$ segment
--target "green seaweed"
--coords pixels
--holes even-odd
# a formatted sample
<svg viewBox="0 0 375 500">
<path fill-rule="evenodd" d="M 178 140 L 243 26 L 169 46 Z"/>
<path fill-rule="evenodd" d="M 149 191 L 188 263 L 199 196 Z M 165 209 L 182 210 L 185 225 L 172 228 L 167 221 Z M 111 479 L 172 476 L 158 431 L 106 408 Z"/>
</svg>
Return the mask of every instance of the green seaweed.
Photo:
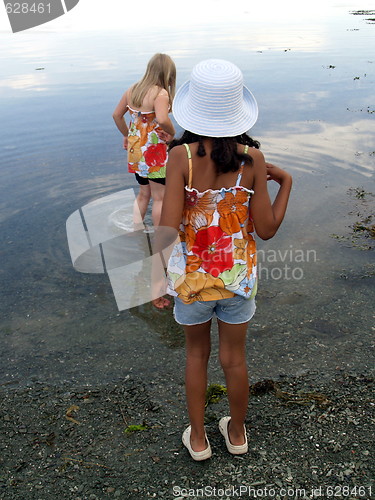
<svg viewBox="0 0 375 500">
<path fill-rule="evenodd" d="M 205 407 L 207 408 L 209 405 L 218 403 L 227 392 L 227 388 L 225 386 L 217 384 L 210 384 L 207 389 L 206 392 L 206 400 Z"/>
<path fill-rule="evenodd" d="M 124 433 L 130 434 L 131 433 L 147 430 L 150 428 L 145 424 L 143 423 L 144 424 L 136 425 L 129 425 L 124 431 Z"/>
<path fill-rule="evenodd" d="M 355 188 L 349 188 L 348 193 L 348 194 L 353 196 L 358 199 L 364 199 L 366 195 L 366 194 L 370 194 L 365 191 L 363 187 L 359 187 Z"/>
<path fill-rule="evenodd" d="M 354 210 L 348 213 L 356 216 L 357 220 L 349 226 L 350 231 L 350 235 L 341 235 L 333 234 L 330 236 L 337 239 L 340 241 L 349 241 L 353 247 L 363 250 L 371 250 L 375 248 L 375 229 L 374 194 L 366 191 L 363 187 L 358 187 L 354 188 L 350 188 L 347 192 L 350 197 L 356 199 Z"/>
<path fill-rule="evenodd" d="M 305 405 L 314 403 L 322 407 L 329 406 L 331 402 L 326 395 L 319 393 L 298 391 L 297 393 L 293 393 L 281 390 L 279 384 L 271 379 L 266 379 L 251 385 L 249 391 L 251 396 L 261 396 L 268 393 L 274 393 L 275 397 L 276 397 L 286 404 L 292 404 Z"/>
</svg>

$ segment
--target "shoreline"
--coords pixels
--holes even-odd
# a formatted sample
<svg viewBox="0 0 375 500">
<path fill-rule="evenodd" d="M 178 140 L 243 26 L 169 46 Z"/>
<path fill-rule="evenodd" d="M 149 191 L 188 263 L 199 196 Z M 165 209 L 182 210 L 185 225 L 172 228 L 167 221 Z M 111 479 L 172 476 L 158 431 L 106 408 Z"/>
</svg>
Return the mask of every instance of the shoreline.
<svg viewBox="0 0 375 500">
<path fill-rule="evenodd" d="M 241 457 L 229 456 L 217 426 L 218 419 L 229 412 L 226 396 L 207 408 L 207 431 L 213 450 L 213 458 L 198 464 L 191 459 L 181 442 L 181 435 L 187 423 L 183 382 L 160 377 L 147 381 L 131 374 L 116 383 L 93 386 L 48 385 L 40 381 L 23 388 L 1 387 L 1 449 L 0 499 L 69 499 L 73 500 L 163 498 L 200 498 L 208 496 L 226 498 L 238 497 L 239 491 L 244 497 L 257 498 L 268 489 L 267 498 L 292 498 L 281 493 L 294 490 L 294 498 L 316 498 L 330 487 L 344 499 L 371 498 L 374 493 L 372 461 L 374 407 L 373 379 L 370 374 L 341 371 L 328 375 L 310 372 L 300 376 L 281 376 L 277 379 L 260 381 L 252 386 L 246 423 L 249 439 L 249 453 Z M 132 426 L 137 426 L 133 432 L 124 432 Z"/>
</svg>

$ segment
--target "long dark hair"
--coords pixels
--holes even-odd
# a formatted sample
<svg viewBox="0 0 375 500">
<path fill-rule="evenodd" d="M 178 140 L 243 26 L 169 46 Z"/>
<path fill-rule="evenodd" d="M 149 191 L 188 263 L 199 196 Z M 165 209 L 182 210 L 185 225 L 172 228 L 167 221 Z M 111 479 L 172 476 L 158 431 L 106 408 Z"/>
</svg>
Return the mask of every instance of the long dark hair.
<svg viewBox="0 0 375 500">
<path fill-rule="evenodd" d="M 252 157 L 246 154 L 237 153 L 237 144 L 247 145 L 258 149 L 260 148 L 260 143 L 249 136 L 246 133 L 233 137 L 211 138 L 195 134 L 186 130 L 180 139 L 176 139 L 171 142 L 169 146 L 169 150 L 176 146 L 181 145 L 185 143 L 189 144 L 197 142 L 199 143 L 197 154 L 201 157 L 205 157 L 206 153 L 204 146 L 204 140 L 209 138 L 212 142 L 211 160 L 215 163 L 218 174 L 225 173 L 232 171 L 234 172 L 238 170 L 242 161 L 246 161 L 252 164 Z"/>
</svg>

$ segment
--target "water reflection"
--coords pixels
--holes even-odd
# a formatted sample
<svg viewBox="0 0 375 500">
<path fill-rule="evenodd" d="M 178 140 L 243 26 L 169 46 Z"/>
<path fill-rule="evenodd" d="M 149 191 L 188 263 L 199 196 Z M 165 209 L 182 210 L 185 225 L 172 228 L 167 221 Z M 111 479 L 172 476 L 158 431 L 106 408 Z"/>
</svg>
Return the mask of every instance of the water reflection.
<svg viewBox="0 0 375 500">
<path fill-rule="evenodd" d="M 373 192 L 374 150 L 373 91 L 374 67 L 372 48 L 375 30 L 358 16 L 349 16 L 350 7 L 320 10 L 317 5 L 296 3 L 296 15 L 292 20 L 281 2 L 268 12 L 258 9 L 256 19 L 247 2 L 241 2 L 241 19 L 233 22 L 180 19 L 184 26 L 169 25 L 167 29 L 151 28 L 140 37 L 127 30 L 104 32 L 53 31 L 48 27 L 16 37 L 2 33 L 0 96 L 3 119 L 0 138 L 1 212 L 1 281 L 0 324 L 4 381 L 15 377 L 28 378 L 31 374 L 56 380 L 63 378 L 105 381 L 131 369 L 150 373 L 159 368 L 173 373 L 181 368 L 183 338 L 181 330 L 174 322 L 171 311 L 157 312 L 148 305 L 119 313 L 107 275 L 77 274 L 72 268 L 65 235 L 65 221 L 71 213 L 92 200 L 137 185 L 126 172 L 121 139 L 111 120 L 111 113 L 121 93 L 143 72 L 145 63 L 156 49 L 170 53 L 177 63 L 179 84 L 187 78 L 194 63 L 206 57 L 228 58 L 242 68 L 249 87 L 254 91 L 260 106 L 260 118 L 251 134 L 261 141 L 266 158 L 291 170 L 295 180 L 290 208 L 281 232 L 271 242 L 258 242 L 264 252 L 273 247 L 283 252 L 291 248 L 316 251 L 317 261 L 300 263 L 304 279 L 287 281 L 263 277 L 258 298 L 258 312 L 250 329 L 249 348 L 253 377 L 270 376 L 282 369 L 293 373 L 306 368 L 330 369 L 333 365 L 355 367 L 369 365 L 370 324 L 369 305 L 374 300 L 373 271 L 368 272 L 370 254 L 340 245 L 330 234 L 343 234 L 351 222 L 346 189 L 360 185 Z M 219 14 L 224 2 L 216 3 Z M 73 12 L 84 7 L 81 1 Z M 68 14 L 61 22 L 70 23 Z M 308 6 L 309 14 L 301 13 Z"/>
<path fill-rule="evenodd" d="M 375 165 L 374 145 L 373 140 L 375 133 L 375 122 L 368 120 L 359 120 L 352 123 L 341 125 L 324 122 L 301 122 L 287 123 L 283 131 L 267 131 L 262 137 L 263 146 L 272 153 L 273 157 L 279 156 L 285 166 L 290 166 L 295 170 L 307 173 L 323 173 L 329 178 L 342 169 L 357 173 L 369 178 L 374 175 Z"/>
<path fill-rule="evenodd" d="M 26 90 L 36 92 L 42 92 L 48 90 L 47 83 L 47 78 L 45 75 L 41 76 L 37 76 L 30 74 L 22 74 L 24 75 L 19 75 L 2 79 L 0 81 L 0 90 L 6 88 L 4 89 L 22 90 L 20 91 Z"/>
</svg>

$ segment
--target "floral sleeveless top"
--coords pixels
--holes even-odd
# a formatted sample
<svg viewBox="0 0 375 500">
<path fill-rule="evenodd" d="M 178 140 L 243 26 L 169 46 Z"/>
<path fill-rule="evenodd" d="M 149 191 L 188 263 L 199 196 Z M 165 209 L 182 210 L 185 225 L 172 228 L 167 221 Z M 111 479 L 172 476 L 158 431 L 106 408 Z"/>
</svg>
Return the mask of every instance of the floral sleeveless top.
<svg viewBox="0 0 375 500">
<path fill-rule="evenodd" d="M 256 293 L 256 248 L 253 224 L 249 216 L 249 206 L 251 195 L 255 192 L 239 185 L 242 176 L 243 164 L 241 165 L 236 185 L 230 188 L 222 188 L 218 190 L 207 190 L 201 193 L 192 187 L 192 161 L 189 146 L 185 144 L 189 160 L 189 184 L 185 188 L 185 204 L 179 233 L 180 241 L 175 245 L 168 263 L 168 293 L 179 297 L 183 302 L 188 304 L 198 300 L 203 301 L 217 300 L 232 297 L 236 294 L 252 299 Z"/>
<path fill-rule="evenodd" d="M 161 129 L 156 121 L 155 112 L 142 112 L 132 109 L 128 106 L 129 111 L 131 115 L 131 121 L 129 126 L 128 141 L 128 171 L 131 173 L 136 173 L 142 177 L 155 178 L 165 178 L 166 174 L 167 152 L 167 144 L 158 137 L 157 131 Z"/>
</svg>

